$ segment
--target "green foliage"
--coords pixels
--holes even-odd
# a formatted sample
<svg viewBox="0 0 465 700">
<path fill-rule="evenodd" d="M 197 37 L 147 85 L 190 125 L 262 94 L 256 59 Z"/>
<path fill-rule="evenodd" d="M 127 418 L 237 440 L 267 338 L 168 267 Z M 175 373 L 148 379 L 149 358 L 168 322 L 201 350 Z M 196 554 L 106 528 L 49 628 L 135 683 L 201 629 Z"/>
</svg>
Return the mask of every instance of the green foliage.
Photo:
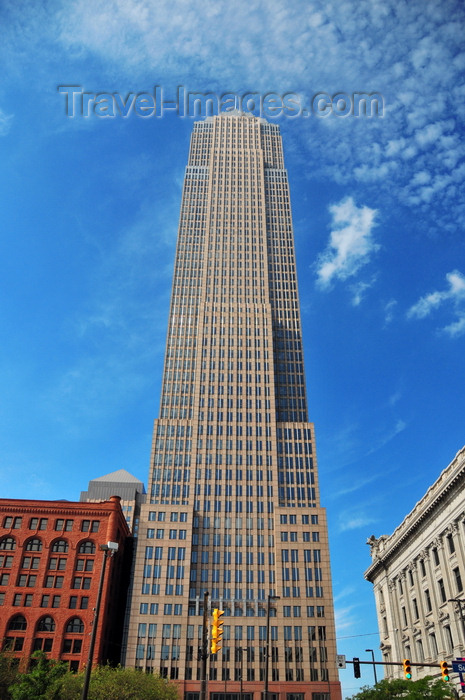
<svg viewBox="0 0 465 700">
<path fill-rule="evenodd" d="M 33 665 L 27 673 L 19 673 L 9 688 L 10 696 L 12 700 L 60 700 L 59 695 L 55 692 L 50 695 L 50 691 L 56 687 L 57 681 L 67 673 L 67 665 L 53 660 L 48 660 L 43 651 L 37 651 L 32 654 L 31 658 Z"/>
<path fill-rule="evenodd" d="M 432 680 L 429 676 L 415 681 L 403 679 L 383 680 L 372 687 L 367 686 L 347 700 L 390 700 L 396 698 L 402 698 L 405 700 L 447 700 L 455 697 L 454 693 L 450 684 L 447 684 L 441 679 Z"/>
<path fill-rule="evenodd" d="M 0 652 L 0 700 L 10 700 L 11 696 L 8 691 L 8 689 L 16 679 L 18 675 L 18 660 L 8 652 Z"/>
<path fill-rule="evenodd" d="M 92 669 L 88 695 L 88 700 L 178 700 L 178 693 L 175 685 L 157 675 L 146 674 L 132 669 L 114 668 L 107 666 Z M 46 700 L 80 700 L 84 678 L 84 672 L 77 675 L 67 674 L 61 679 L 58 686 L 59 695 L 45 695 Z"/>
<path fill-rule="evenodd" d="M 80 700 L 84 679 L 84 672 L 77 674 L 69 672 L 66 664 L 48 659 L 42 651 L 36 651 L 30 659 L 34 662 L 27 673 L 18 673 L 16 659 L 12 658 L 6 653 L 0 653 L 0 700 Z M 157 675 L 146 674 L 135 670 L 102 666 L 92 670 L 88 695 L 88 700 L 178 700 L 178 692 L 175 685 Z"/>
</svg>

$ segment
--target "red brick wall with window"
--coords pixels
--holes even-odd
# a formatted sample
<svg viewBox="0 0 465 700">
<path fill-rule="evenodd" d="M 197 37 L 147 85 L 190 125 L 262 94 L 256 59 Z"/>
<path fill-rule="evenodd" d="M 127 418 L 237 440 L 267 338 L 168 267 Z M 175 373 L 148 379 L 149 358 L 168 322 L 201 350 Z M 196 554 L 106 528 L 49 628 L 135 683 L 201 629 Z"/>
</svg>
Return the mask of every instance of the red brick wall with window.
<svg viewBox="0 0 465 700">
<path fill-rule="evenodd" d="M 90 635 L 104 554 L 100 547 L 110 541 L 119 543 L 118 551 L 107 563 L 93 662 L 119 661 L 124 612 L 130 568 L 131 543 L 130 532 L 121 510 L 120 499 L 115 496 L 108 501 L 99 503 L 86 503 L 0 499 L 0 640 L 2 649 L 9 649 L 25 663 L 34 650 L 41 649 L 51 658 L 67 661 L 73 669 L 78 670 L 86 664 L 89 651 Z"/>
</svg>

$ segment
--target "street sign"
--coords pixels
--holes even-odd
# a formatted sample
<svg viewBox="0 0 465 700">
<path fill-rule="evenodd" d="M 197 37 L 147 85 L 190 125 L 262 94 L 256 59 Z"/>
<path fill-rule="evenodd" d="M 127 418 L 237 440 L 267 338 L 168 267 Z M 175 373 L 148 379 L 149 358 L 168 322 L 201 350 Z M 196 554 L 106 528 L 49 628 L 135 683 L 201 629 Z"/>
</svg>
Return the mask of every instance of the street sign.
<svg viewBox="0 0 465 700">
<path fill-rule="evenodd" d="M 341 669 L 345 669 L 346 667 L 346 656 L 344 655 L 337 655 L 337 667 Z"/>
<path fill-rule="evenodd" d="M 452 661 L 452 670 L 457 673 L 465 673 L 465 661 Z"/>
</svg>

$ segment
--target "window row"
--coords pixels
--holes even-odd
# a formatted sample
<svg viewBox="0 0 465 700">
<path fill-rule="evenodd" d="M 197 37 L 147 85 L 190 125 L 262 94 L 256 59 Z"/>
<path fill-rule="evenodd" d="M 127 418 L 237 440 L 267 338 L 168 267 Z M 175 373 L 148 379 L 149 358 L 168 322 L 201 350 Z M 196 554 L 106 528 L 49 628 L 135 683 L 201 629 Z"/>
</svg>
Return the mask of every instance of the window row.
<svg viewBox="0 0 465 700">
<path fill-rule="evenodd" d="M 26 608 L 37 604 L 37 599 L 40 594 L 40 608 L 61 608 L 62 596 L 58 594 L 50 595 L 51 594 L 14 593 L 12 600 L 13 606 Z M 70 609 L 80 609 L 84 610 L 88 609 L 89 603 L 89 596 L 84 596 L 70 595 L 67 606 Z M 0 606 L 4 605 L 7 593 L 0 591 Z"/>
<path fill-rule="evenodd" d="M 3 520 L 3 529 L 18 529 L 22 528 L 24 518 L 21 516 L 5 516 Z M 54 531 L 72 531 L 74 527 L 75 519 L 55 519 L 53 525 Z M 48 527 L 49 518 L 33 517 L 29 519 L 28 529 L 33 530 L 46 530 Z M 81 520 L 77 522 L 79 523 L 81 532 L 99 532 L 100 520 Z"/>
<path fill-rule="evenodd" d="M 19 614 L 11 618 L 7 626 L 7 631 L 26 631 L 28 627 L 27 619 L 24 616 Z M 35 626 L 36 631 L 53 632 L 56 630 L 56 622 L 52 616 L 47 615 L 39 619 Z M 84 623 L 80 617 L 72 617 L 66 624 L 64 630 L 67 633 L 84 633 Z"/>
<path fill-rule="evenodd" d="M 29 539 L 24 543 L 23 548 L 26 551 L 30 551 L 39 552 L 43 550 L 44 546 L 43 541 L 39 538 L 34 537 Z M 77 549 L 78 553 L 87 554 L 94 554 L 96 550 L 96 546 L 94 542 L 90 540 L 86 540 L 79 543 Z M 0 539 L 0 550 L 12 551 L 16 550 L 16 539 L 12 536 L 7 536 Z M 69 551 L 69 544 L 67 540 L 60 539 L 51 543 L 50 548 L 51 552 L 61 552 L 65 553 Z"/>
</svg>

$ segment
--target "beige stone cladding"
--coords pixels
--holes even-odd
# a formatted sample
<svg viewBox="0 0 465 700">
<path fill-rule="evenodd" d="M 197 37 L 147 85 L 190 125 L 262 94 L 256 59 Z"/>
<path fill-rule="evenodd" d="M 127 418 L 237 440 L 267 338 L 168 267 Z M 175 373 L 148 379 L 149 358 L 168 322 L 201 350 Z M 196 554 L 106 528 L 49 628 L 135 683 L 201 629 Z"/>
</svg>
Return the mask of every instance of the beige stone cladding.
<svg viewBox="0 0 465 700">
<path fill-rule="evenodd" d="M 411 662 L 436 664 L 432 667 L 413 666 L 413 679 L 429 675 L 440 676 L 439 664 L 443 659 L 451 663 L 454 658 L 465 656 L 465 596 L 463 585 L 465 570 L 465 448 L 462 448 L 451 463 L 391 535 L 368 539 L 373 562 L 364 575 L 374 586 L 383 660 L 400 661 L 407 657 Z M 387 666 L 384 671 L 388 677 L 403 677 L 402 667 Z M 458 689 L 458 675 L 454 673 L 451 678 Z"/>
<path fill-rule="evenodd" d="M 308 419 L 301 328 L 288 179 L 284 164 L 279 126 L 239 112 L 209 118 L 194 125 L 182 196 L 159 418 L 155 420 L 147 501 L 141 513 L 126 660 L 126 665 L 160 673 L 179 682 L 187 698 L 194 700 L 200 688 L 199 637 L 201 632 L 204 592 L 209 591 L 209 607 L 224 610 L 223 651 L 208 658 L 209 692 L 238 693 L 241 674 L 245 692 L 259 694 L 264 688 L 267 604 L 270 595 L 269 693 L 295 693 L 302 700 L 340 698 L 336 659 L 333 607 L 325 510 L 320 505 L 313 426 Z"/>
</svg>

